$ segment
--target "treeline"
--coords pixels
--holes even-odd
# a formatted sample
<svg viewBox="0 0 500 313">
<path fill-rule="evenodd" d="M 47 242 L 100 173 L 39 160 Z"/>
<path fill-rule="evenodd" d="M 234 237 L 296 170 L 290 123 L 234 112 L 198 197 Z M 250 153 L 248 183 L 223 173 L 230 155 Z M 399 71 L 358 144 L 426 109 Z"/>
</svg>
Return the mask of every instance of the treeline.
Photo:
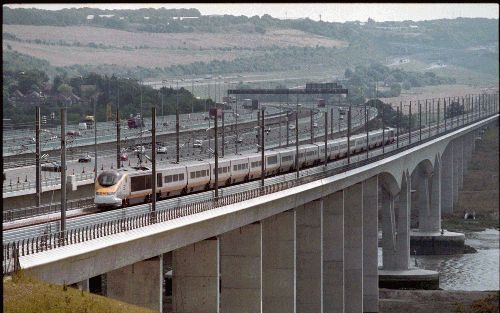
<svg viewBox="0 0 500 313">
<path fill-rule="evenodd" d="M 418 87 L 445 84 L 452 84 L 456 83 L 455 78 L 439 76 L 432 72 L 428 71 L 423 73 L 403 70 L 398 68 L 391 68 L 378 63 L 373 63 L 368 66 L 357 65 L 353 70 L 349 68 L 345 70 L 344 76 L 347 81 L 346 86 L 349 90 L 348 98 L 351 104 L 360 104 L 365 102 L 365 98 L 373 98 L 396 97 L 400 95 L 402 89 L 407 90 L 413 87 Z"/>
<path fill-rule="evenodd" d="M 54 11 L 31 8 L 29 9 L 20 8 L 14 9 L 3 7 L 3 24 L 38 25 L 67 26 L 76 25 L 83 25 L 88 23 L 101 24 L 108 27 L 119 28 L 125 25 L 125 23 L 141 23 L 148 20 L 143 18 L 146 17 L 153 21 L 178 17 L 196 17 L 201 15 L 197 9 L 168 9 L 162 8 L 158 9 L 146 8 L 135 10 L 105 10 L 90 8 L 73 8 Z M 93 15 L 94 19 L 88 19 L 88 15 Z M 105 15 L 115 15 L 112 17 L 105 17 Z"/>
<path fill-rule="evenodd" d="M 62 94 L 66 95 L 73 94 L 80 97 L 81 101 L 68 107 L 68 122 L 75 123 L 79 121 L 86 115 L 93 115 L 93 105 L 90 99 L 96 99 L 96 117 L 98 121 L 105 121 L 108 117 L 107 107 L 111 107 L 112 114 L 116 113 L 116 109 L 119 105 L 121 118 L 141 113 L 141 97 L 142 99 L 142 116 L 151 117 L 151 107 L 155 105 L 158 114 L 175 114 L 177 102 L 179 113 L 185 113 L 205 111 L 206 105 L 213 105 L 213 100 L 197 99 L 188 90 L 181 87 L 179 90 L 164 87 L 158 90 L 142 85 L 138 81 L 131 79 L 119 78 L 115 76 L 105 76 L 93 73 L 83 76 L 69 77 L 64 74 L 55 76 L 52 82 L 44 71 L 34 70 L 29 70 L 21 72 L 4 71 L 3 106 L 3 114 L 20 124 L 33 122 L 35 117 L 33 105 L 21 103 L 15 105 L 8 98 L 17 90 L 27 94 L 33 91 L 42 92 L 46 96 L 41 105 L 41 115 L 49 115 L 54 112 L 56 117 L 59 116 L 59 108 L 64 105 L 58 101 L 52 101 L 51 96 Z"/>
</svg>

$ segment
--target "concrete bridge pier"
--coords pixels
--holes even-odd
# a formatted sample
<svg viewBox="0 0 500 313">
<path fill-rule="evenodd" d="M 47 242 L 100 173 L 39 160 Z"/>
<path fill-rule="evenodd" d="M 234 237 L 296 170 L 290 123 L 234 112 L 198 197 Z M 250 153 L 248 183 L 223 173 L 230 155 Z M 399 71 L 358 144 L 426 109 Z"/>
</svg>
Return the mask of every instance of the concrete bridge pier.
<svg viewBox="0 0 500 313">
<path fill-rule="evenodd" d="M 106 296 L 115 299 L 136 305 L 153 309 L 162 312 L 163 308 L 162 298 L 163 300 L 163 255 L 144 260 L 112 271 L 106 274 Z"/>
<path fill-rule="evenodd" d="M 460 188 L 460 183 L 462 172 L 461 173 L 462 163 L 462 154 L 461 141 L 460 141 L 456 139 L 450 144 L 452 144 L 453 152 L 453 197 L 452 199 L 453 207 L 457 204 L 458 200 L 458 192 Z M 453 213 L 453 208 L 452 211 Z"/>
<path fill-rule="evenodd" d="M 382 269 L 379 270 L 379 287 L 384 288 L 406 288 L 429 289 L 437 289 L 439 286 L 439 274 L 434 271 L 429 271 L 410 266 L 410 220 L 411 198 L 411 179 L 408 171 L 404 171 L 403 175 L 397 203 L 398 207 L 396 210 L 395 195 L 382 187 L 382 209 L 383 213 L 382 224 L 383 264 Z"/>
<path fill-rule="evenodd" d="M 261 221 L 262 227 L 262 313 L 283 313 L 296 312 L 296 287 L 296 264 L 295 260 L 296 254 L 296 210 L 290 210 Z"/>
<path fill-rule="evenodd" d="M 177 313 L 206 312 L 219 312 L 219 240 L 214 237 L 177 249 L 172 252 L 172 286 L 173 312 Z"/>
<path fill-rule="evenodd" d="M 262 223 L 257 222 L 231 231 L 220 235 L 220 308 L 221 312 L 233 313 L 257 312 L 261 312 L 262 286 L 261 266 L 262 232 Z"/>
<path fill-rule="evenodd" d="M 453 213 L 454 183 L 454 153 L 453 144 L 454 143 L 450 142 L 444 152 L 441 159 L 442 163 L 442 172 L 441 195 L 441 206 L 443 214 L 449 214 Z"/>
<path fill-rule="evenodd" d="M 344 285 L 345 291 L 344 295 L 345 313 L 359 313 L 363 312 L 363 183 L 359 183 L 344 189 L 344 272 Z"/>
<path fill-rule="evenodd" d="M 379 297 L 378 280 L 378 191 L 378 175 L 363 182 L 363 312 L 378 312 L 378 301 Z"/>
<path fill-rule="evenodd" d="M 328 196 L 323 199 L 323 312 L 344 312 L 344 191 L 339 191 Z"/>
<path fill-rule="evenodd" d="M 296 312 L 313 313 L 318 312 L 322 312 L 322 296 L 323 276 L 322 247 L 322 232 L 323 204 L 321 200 L 317 200 L 301 206 L 296 209 L 296 308 Z"/>
<path fill-rule="evenodd" d="M 410 251 L 416 255 L 462 254 L 464 250 L 464 244 L 465 238 L 464 234 L 446 231 L 441 229 L 441 175 L 442 169 L 440 156 L 436 155 L 434 162 L 434 167 L 431 171 L 430 167 L 418 166 L 414 173 L 414 177 L 416 193 L 415 205 L 419 212 L 419 228 L 411 231 Z"/>
</svg>

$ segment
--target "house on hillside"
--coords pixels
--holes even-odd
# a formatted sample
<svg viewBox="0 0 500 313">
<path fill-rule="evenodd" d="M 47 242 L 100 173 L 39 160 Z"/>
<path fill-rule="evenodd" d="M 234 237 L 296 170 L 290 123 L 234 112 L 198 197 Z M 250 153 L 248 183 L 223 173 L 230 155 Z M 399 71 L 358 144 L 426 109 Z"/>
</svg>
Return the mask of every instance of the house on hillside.
<svg viewBox="0 0 500 313">
<path fill-rule="evenodd" d="M 45 99 L 45 98 L 42 94 L 35 91 L 33 91 L 25 95 L 17 89 L 8 99 L 9 101 L 14 107 L 19 106 L 24 106 L 28 105 L 37 106 L 41 104 L 42 104 Z"/>
</svg>

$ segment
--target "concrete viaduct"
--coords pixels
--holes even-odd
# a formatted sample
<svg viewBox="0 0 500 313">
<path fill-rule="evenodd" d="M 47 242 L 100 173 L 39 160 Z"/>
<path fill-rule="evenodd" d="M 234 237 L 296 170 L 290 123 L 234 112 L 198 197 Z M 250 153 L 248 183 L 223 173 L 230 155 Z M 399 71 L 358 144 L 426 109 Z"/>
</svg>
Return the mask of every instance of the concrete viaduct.
<svg viewBox="0 0 500 313">
<path fill-rule="evenodd" d="M 463 235 L 441 230 L 441 213 L 452 211 L 473 151 L 475 139 L 485 127 L 497 126 L 499 115 L 495 113 L 467 125 L 361 166 L 295 187 L 171 220 L 46 251 L 19 257 L 19 267 L 43 280 L 55 283 L 77 284 L 88 289 L 88 278 L 106 274 L 106 296 L 162 311 L 166 306 L 163 302 L 163 278 L 166 271 L 172 271 L 172 311 L 181 313 L 196 312 L 301 312 L 378 312 L 379 275 L 389 277 L 434 276 L 434 272 L 420 270 L 410 265 L 410 237 L 421 243 L 420 249 L 427 250 L 426 241 L 435 243 L 449 240 L 442 247 L 463 248 Z M 383 268 L 377 268 L 379 213 L 382 232 Z M 419 228 L 410 231 L 410 214 L 412 209 L 418 210 Z"/>
</svg>

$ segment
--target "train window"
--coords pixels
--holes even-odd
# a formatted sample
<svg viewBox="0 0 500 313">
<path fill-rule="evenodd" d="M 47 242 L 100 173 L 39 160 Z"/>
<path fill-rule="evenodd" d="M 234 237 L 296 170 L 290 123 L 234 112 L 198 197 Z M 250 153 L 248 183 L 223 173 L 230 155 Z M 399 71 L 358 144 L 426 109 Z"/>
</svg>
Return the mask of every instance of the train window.
<svg viewBox="0 0 500 313">
<path fill-rule="evenodd" d="M 193 179 L 195 178 L 196 174 L 195 172 L 191 172 L 190 174 L 190 178 Z"/>
<path fill-rule="evenodd" d="M 270 156 L 272 157 L 268 157 L 267 162 L 268 160 L 268 164 L 277 164 L 278 158 L 277 160 L 277 156 Z"/>
<path fill-rule="evenodd" d="M 223 167 L 223 173 L 227 173 L 228 169 L 228 167 Z"/>
<path fill-rule="evenodd" d="M 184 174 L 182 173 L 180 174 L 179 175 L 179 181 L 183 181 L 184 179 Z"/>
<path fill-rule="evenodd" d="M 174 174 L 176 175 L 173 175 L 173 180 L 174 182 L 178 181 L 178 174 Z"/>
<path fill-rule="evenodd" d="M 171 183 L 172 181 L 172 175 L 169 175 L 165 177 L 165 182 L 167 183 Z"/>
<path fill-rule="evenodd" d="M 201 171 L 196 171 L 196 178 L 200 178 L 201 176 Z"/>
<path fill-rule="evenodd" d="M 237 165 L 233 165 L 233 171 L 236 171 L 237 169 Z"/>
<path fill-rule="evenodd" d="M 202 177 L 204 177 L 208 176 L 208 170 L 202 170 Z"/>
<path fill-rule="evenodd" d="M 139 176 L 131 177 L 131 192 L 138 191 L 147 189 L 151 189 L 152 184 L 150 175 L 142 175 L 144 176 Z"/>
<path fill-rule="evenodd" d="M 99 184 L 104 187 L 111 186 L 117 183 L 118 179 L 118 173 L 109 171 L 105 171 L 100 174 L 99 175 L 97 179 Z"/>
</svg>

